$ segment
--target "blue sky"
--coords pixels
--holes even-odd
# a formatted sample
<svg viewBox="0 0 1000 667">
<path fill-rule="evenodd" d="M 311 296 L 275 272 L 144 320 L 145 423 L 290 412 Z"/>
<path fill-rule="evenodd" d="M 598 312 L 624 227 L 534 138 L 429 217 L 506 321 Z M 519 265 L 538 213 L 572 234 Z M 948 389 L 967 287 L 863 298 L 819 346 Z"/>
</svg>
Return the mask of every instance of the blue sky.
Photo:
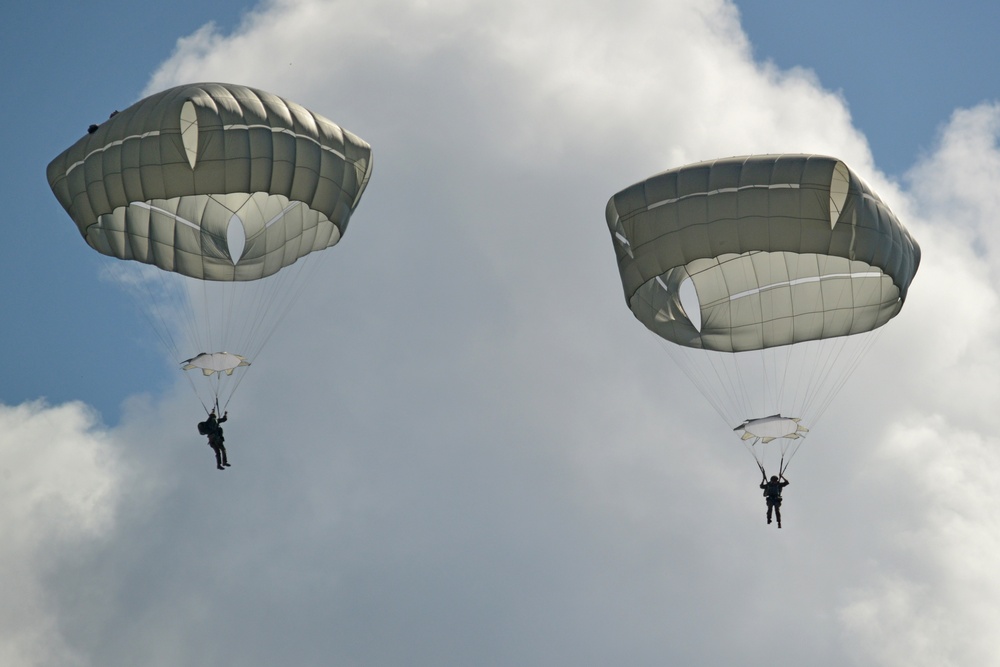
<svg viewBox="0 0 1000 667">
<path fill-rule="evenodd" d="M 822 665 L 983 665 L 995 660 L 1000 446 L 991 417 L 999 398 L 1000 320 L 998 205 L 1000 99 L 993 5 L 879 4 L 736 3 L 714 0 L 618 0 L 580 5 L 562 0 L 464 1 L 286 0 L 263 5 L 175 3 L 157 9 L 125 3 L 64 7 L 24 4 L 11 8 L 3 41 L 6 151 L 2 164 L 9 233 L 0 248 L 4 355 L 0 355 L 1 581 L 16 615 L 0 616 L 0 663 L 12 665 L 326 665 L 772 664 L 777 646 L 786 661 Z M 626 308 L 603 213 L 609 196 L 658 170 L 724 155 L 785 151 L 836 154 L 869 182 L 920 242 L 925 255 L 905 306 L 796 456 L 781 533 L 766 525 L 753 462 Z M 375 173 L 347 232 L 239 388 L 226 429 L 233 469 L 219 474 L 194 426 L 202 409 L 131 301 L 98 274 L 101 263 L 48 190 L 44 167 L 94 123 L 155 90 L 200 79 L 230 81 L 270 90 L 324 114 L 373 144 Z"/>
<path fill-rule="evenodd" d="M 865 133 L 880 169 L 900 177 L 933 143 L 938 130 L 956 108 L 973 106 L 994 97 L 997 84 L 982 74 L 1000 55 L 1000 48 L 993 34 L 998 9 L 989 2 L 947 3 L 929 1 L 869 3 L 852 0 L 837 4 L 835 11 L 820 11 L 814 3 L 799 3 L 788 0 L 778 0 L 759 3 L 739 2 L 743 26 L 751 41 L 756 58 L 769 59 L 782 68 L 803 67 L 815 70 L 825 88 L 840 92 L 848 104 L 855 124 Z"/>
</svg>

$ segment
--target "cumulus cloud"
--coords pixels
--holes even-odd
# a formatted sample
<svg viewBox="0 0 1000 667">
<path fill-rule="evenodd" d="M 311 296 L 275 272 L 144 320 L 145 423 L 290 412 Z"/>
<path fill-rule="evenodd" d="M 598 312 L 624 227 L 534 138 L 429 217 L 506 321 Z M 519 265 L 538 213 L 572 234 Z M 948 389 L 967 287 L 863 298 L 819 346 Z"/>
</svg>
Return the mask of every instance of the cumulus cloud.
<svg viewBox="0 0 1000 667">
<path fill-rule="evenodd" d="M 114 539 L 67 570 L 101 582 L 100 614 L 90 616 L 64 585 L 56 588 L 67 643 L 92 664 L 118 664 L 140 655 L 142 664 L 344 664 L 772 664 L 776 645 L 788 662 L 892 664 L 921 630 L 944 663 L 986 655 L 987 641 L 957 634 L 962 625 L 987 628 L 993 613 L 973 597 L 996 586 L 986 562 L 993 549 L 990 426 L 996 325 L 989 187 L 996 160 L 996 109 L 988 105 L 956 113 L 935 150 L 900 185 L 880 173 L 842 98 L 822 88 L 811 73 L 754 62 L 735 7 L 725 2 L 528 2 L 289 0 L 262 4 L 230 35 L 208 26 L 186 38 L 151 80 L 148 91 L 209 78 L 260 87 L 303 103 L 370 141 L 375 151 L 374 177 L 348 232 L 259 359 L 234 401 L 226 434 L 234 469 L 218 474 L 194 429 L 193 400 L 178 394 L 132 405 L 114 437 L 142 445 L 128 513 L 116 521 Z M 926 252 L 908 301 L 796 460 L 783 532 L 765 531 L 754 463 L 625 307 L 603 214 L 608 196 L 638 179 L 685 162 L 734 154 L 797 151 L 835 154 L 864 176 L 910 227 Z"/>
<path fill-rule="evenodd" d="M 39 402 L 13 406 L 0 405 L 0 476 L 0 516 L 4 535 L 0 545 L 0 582 L 5 593 L 4 611 L 0 615 L 0 662 L 8 665 L 77 664 L 60 631 L 60 613 L 48 584 L 53 572 L 75 565 L 77 551 L 90 549 L 107 537 L 113 524 L 119 498 L 122 469 L 107 433 L 96 422 L 94 413 L 78 402 L 52 407 Z"/>
<path fill-rule="evenodd" d="M 935 151 L 914 168 L 911 175 L 914 182 L 914 194 L 931 216 L 945 218 L 974 236 L 981 253 L 997 254 L 999 241 L 994 216 L 1000 197 L 994 185 L 1000 176 L 1000 153 L 997 142 L 1000 135 L 1000 103 L 984 103 L 973 108 L 956 110 L 942 131 Z"/>
<path fill-rule="evenodd" d="M 997 438 L 949 424 L 941 417 L 919 419 L 906 426 L 897 425 L 877 453 L 890 464 L 884 468 L 896 472 L 896 479 L 880 478 L 885 500 L 899 508 L 902 503 L 911 504 L 907 512 L 896 512 L 883 538 L 884 556 L 870 571 L 869 588 L 858 588 L 840 613 L 845 626 L 858 640 L 854 651 L 887 665 L 988 664 L 996 653 L 997 643 L 991 630 L 998 620 L 994 602 L 1000 592 L 1000 580 L 992 565 L 1000 541 L 995 519 L 1000 503 L 994 480 L 1000 462 L 996 454 Z"/>
<path fill-rule="evenodd" d="M 853 592 L 840 614 L 845 627 L 857 641 L 855 655 L 887 665 L 985 664 L 997 653 L 993 635 L 1000 578 L 992 566 L 1000 539 L 995 520 L 1000 504 L 995 482 L 1000 466 L 995 425 L 991 417 L 998 398 L 996 386 L 998 316 L 994 268 L 998 259 L 987 210 L 997 194 L 987 183 L 1000 158 L 996 143 L 1000 110 L 993 103 L 957 111 L 942 131 L 937 148 L 910 172 L 912 210 L 920 216 L 916 226 L 926 250 L 914 312 L 923 334 L 910 337 L 897 361 L 902 364 L 920 360 L 910 375 L 913 381 L 893 403 L 905 419 L 890 421 L 887 435 L 874 451 L 865 483 L 883 514 L 883 531 L 863 582 Z"/>
</svg>

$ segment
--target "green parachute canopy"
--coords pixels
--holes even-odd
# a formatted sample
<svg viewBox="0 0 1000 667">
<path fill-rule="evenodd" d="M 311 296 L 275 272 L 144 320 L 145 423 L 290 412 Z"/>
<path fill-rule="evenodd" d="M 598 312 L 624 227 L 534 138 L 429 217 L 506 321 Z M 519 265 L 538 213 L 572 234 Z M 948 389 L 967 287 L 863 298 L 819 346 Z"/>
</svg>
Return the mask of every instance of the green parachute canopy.
<svg viewBox="0 0 1000 667">
<path fill-rule="evenodd" d="M 160 326 L 159 333 L 179 360 L 203 352 L 210 357 L 224 349 L 249 364 L 285 312 L 300 285 L 303 260 L 339 242 L 368 183 L 372 168 L 371 146 L 333 122 L 281 97 L 246 86 L 220 83 L 198 83 L 175 87 L 142 99 L 84 135 L 49 164 L 46 176 L 53 192 L 92 248 L 111 258 L 151 265 L 156 271 L 111 270 L 138 297 Z M 215 382 L 234 373 L 232 368 L 210 374 Z M 180 284 L 162 282 L 164 274 L 183 280 Z"/>
<path fill-rule="evenodd" d="M 840 160 L 829 156 L 796 154 L 742 156 L 697 163 L 665 171 L 614 194 L 605 209 L 627 304 L 636 318 L 665 342 L 666 349 L 731 428 L 740 432 L 759 464 L 764 443 L 780 442 L 783 459 L 805 438 L 872 342 L 871 334 L 900 312 L 920 261 L 920 247 L 878 196 Z"/>
<path fill-rule="evenodd" d="M 669 170 L 619 192 L 608 203 L 606 215 L 614 239 L 622 281 L 629 307 L 641 322 L 664 339 L 686 346 L 727 352 L 754 350 L 875 330 L 899 312 L 920 261 L 919 247 L 877 195 L 838 159 L 814 155 L 763 155 L 715 160 Z M 697 326 L 681 299 L 680 286 L 690 279 L 697 293 Z"/>
</svg>

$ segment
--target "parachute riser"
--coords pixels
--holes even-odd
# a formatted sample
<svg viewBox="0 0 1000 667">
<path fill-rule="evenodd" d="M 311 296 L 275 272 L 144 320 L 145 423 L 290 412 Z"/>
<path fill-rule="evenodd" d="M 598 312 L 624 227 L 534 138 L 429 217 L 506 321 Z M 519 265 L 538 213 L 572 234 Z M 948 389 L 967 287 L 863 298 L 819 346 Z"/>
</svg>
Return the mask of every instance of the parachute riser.
<svg viewBox="0 0 1000 667">
<path fill-rule="evenodd" d="M 761 438 L 757 437 L 752 442 L 744 441 L 747 451 L 750 452 L 754 459 L 765 480 L 767 479 L 766 469 L 762 458 L 763 454 L 758 454 L 757 444 L 761 442 Z M 779 469 L 778 476 L 783 477 L 792 459 L 798 448 L 798 442 L 795 447 L 788 455 L 786 461 L 786 453 L 783 449 L 779 462 Z"/>
</svg>

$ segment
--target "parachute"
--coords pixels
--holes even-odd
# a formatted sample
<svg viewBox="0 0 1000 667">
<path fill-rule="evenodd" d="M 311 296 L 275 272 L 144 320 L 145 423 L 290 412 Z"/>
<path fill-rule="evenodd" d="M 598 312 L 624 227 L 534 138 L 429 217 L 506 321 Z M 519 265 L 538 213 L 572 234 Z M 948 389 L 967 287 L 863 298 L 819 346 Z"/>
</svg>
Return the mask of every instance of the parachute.
<svg viewBox="0 0 1000 667">
<path fill-rule="evenodd" d="M 237 368 L 250 365 L 244 357 L 226 352 L 203 353 L 182 362 L 182 370 L 200 369 L 205 376 L 210 376 L 214 373 L 224 373 L 231 376 Z"/>
<path fill-rule="evenodd" d="M 774 448 L 781 472 L 874 340 L 873 334 L 900 312 L 920 260 L 920 247 L 876 194 L 839 159 L 819 155 L 754 155 L 707 161 L 669 170 L 620 191 L 609 200 L 606 212 L 627 303 L 636 318 L 665 342 L 664 347 L 723 419 L 734 429 L 763 470 Z"/>
<path fill-rule="evenodd" d="M 92 248 L 114 260 L 108 270 L 140 303 L 164 343 L 185 370 L 202 370 L 209 394 L 191 380 L 203 403 L 227 403 L 243 375 L 301 290 L 314 254 L 339 242 L 369 180 L 373 163 L 370 145 L 329 120 L 276 95 L 248 87 L 222 83 L 199 83 L 174 87 L 143 99 L 90 131 L 48 164 L 47 177 L 52 191 Z"/>
</svg>

